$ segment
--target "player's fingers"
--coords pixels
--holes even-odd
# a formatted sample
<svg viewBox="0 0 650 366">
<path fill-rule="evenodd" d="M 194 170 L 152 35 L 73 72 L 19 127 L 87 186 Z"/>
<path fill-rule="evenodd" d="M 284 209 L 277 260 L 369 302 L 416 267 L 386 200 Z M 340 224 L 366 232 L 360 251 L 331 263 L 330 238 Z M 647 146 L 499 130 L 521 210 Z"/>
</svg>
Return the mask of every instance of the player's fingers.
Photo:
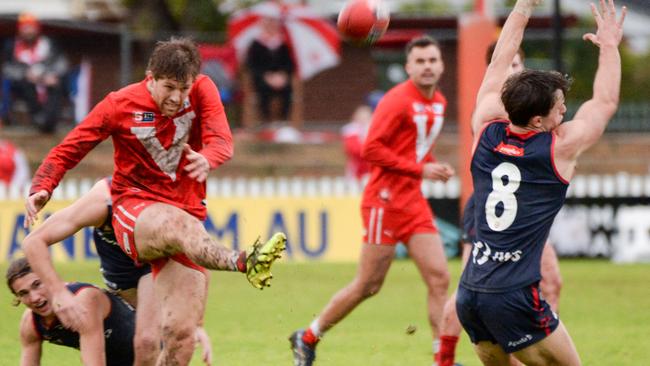
<svg viewBox="0 0 650 366">
<path fill-rule="evenodd" d="M 613 0 L 609 0 L 608 8 L 608 12 L 610 16 L 614 19 L 615 19 L 616 13 L 616 8 Z"/>
<path fill-rule="evenodd" d="M 601 17 L 595 4 L 591 3 L 590 6 L 592 14 L 597 24 L 598 27 L 601 23 L 602 18 Z"/>
<path fill-rule="evenodd" d="M 594 44 L 599 47 L 599 43 L 595 34 L 591 33 L 586 33 L 588 34 L 583 35 L 583 40 L 592 42 Z"/>
<path fill-rule="evenodd" d="M 622 28 L 625 18 L 627 14 L 627 7 L 625 6 L 623 6 L 621 12 L 621 16 L 619 21 L 618 22 L 618 27 L 621 28 Z"/>
<path fill-rule="evenodd" d="M 602 17 L 603 17 L 607 14 L 607 10 L 605 2 L 605 0 L 599 0 L 599 6 L 600 4 L 599 11 Z"/>
<path fill-rule="evenodd" d="M 191 148 L 189 144 L 185 144 L 184 143 L 183 150 L 186 154 L 190 154 L 194 152 Z"/>
<path fill-rule="evenodd" d="M 200 164 L 198 161 L 194 161 L 189 164 L 187 164 L 184 168 L 184 170 L 188 171 L 192 171 L 196 169 Z"/>
</svg>

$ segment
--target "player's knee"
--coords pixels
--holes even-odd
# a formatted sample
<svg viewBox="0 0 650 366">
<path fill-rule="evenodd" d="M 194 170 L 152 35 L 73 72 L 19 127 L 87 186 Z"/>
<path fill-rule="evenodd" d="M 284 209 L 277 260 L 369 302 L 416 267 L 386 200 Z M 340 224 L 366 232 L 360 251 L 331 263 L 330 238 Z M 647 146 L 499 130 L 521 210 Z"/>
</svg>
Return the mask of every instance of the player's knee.
<svg viewBox="0 0 650 366">
<path fill-rule="evenodd" d="M 363 298 L 368 298 L 373 296 L 377 294 L 380 290 L 383 284 L 383 279 L 375 279 L 361 283 L 357 285 L 359 295 Z"/>
<path fill-rule="evenodd" d="M 558 296 L 563 286 L 563 281 L 560 275 L 555 276 L 549 276 L 545 278 L 541 281 L 540 285 L 542 292 L 546 294 L 546 296 L 552 295 L 553 296 Z"/>
<path fill-rule="evenodd" d="M 449 286 L 450 280 L 450 274 L 446 269 L 441 271 L 437 271 L 430 276 L 427 282 L 429 286 L 429 291 L 436 294 L 443 293 L 446 295 Z"/>
<path fill-rule="evenodd" d="M 155 355 L 160 351 L 161 341 L 157 335 L 150 332 L 144 333 L 145 332 L 140 332 L 135 334 L 134 341 L 134 347 L 136 355 Z"/>
</svg>

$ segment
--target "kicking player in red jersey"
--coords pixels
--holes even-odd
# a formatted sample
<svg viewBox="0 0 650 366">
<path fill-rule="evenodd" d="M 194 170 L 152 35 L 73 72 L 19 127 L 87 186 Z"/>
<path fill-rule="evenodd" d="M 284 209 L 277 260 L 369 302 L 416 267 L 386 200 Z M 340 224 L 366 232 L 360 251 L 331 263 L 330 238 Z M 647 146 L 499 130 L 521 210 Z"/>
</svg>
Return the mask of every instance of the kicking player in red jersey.
<svg viewBox="0 0 650 366">
<path fill-rule="evenodd" d="M 389 90 L 377 106 L 363 150 L 363 158 L 371 164 L 370 178 L 363 195 L 361 210 L 364 226 L 364 236 L 357 276 L 352 282 L 335 295 L 321 313 L 307 329 L 294 332 L 290 338 L 295 365 L 304 366 L 313 365 L 316 345 L 323 334 L 346 316 L 363 301 L 379 291 L 393 259 L 396 243 L 401 242 L 405 243 L 427 287 L 428 313 L 434 339 L 437 339 L 442 310 L 445 303 L 449 280 L 445 255 L 430 207 L 421 192 L 422 179 L 446 181 L 454 174 L 454 170 L 446 163 L 435 162 L 431 149 L 443 125 L 446 100 L 437 88 L 444 66 L 439 45 L 434 39 L 426 36 L 412 40 L 406 47 L 407 60 L 405 68 L 410 79 Z"/>
<path fill-rule="evenodd" d="M 251 249 L 241 252 L 225 248 L 208 235 L 200 221 L 206 217 L 205 196 L 205 181 L 210 170 L 218 167 L 231 157 L 233 152 L 232 137 L 217 88 L 207 76 L 199 74 L 201 60 L 196 45 L 188 39 L 180 38 L 158 43 L 150 58 L 145 79 L 108 95 L 90 113 L 64 140 L 49 153 L 35 174 L 26 204 L 26 225 L 31 224 L 47 201 L 67 170 L 71 169 L 97 144 L 110 136 L 113 140 L 115 169 L 111 189 L 114 207 L 113 224 L 117 240 L 124 251 L 136 261 L 151 263 L 154 276 L 154 292 L 161 302 L 162 338 L 165 346 L 158 360 L 159 364 L 188 364 L 193 352 L 195 330 L 204 310 L 205 290 L 203 268 L 245 272 L 249 281 L 257 288 L 267 287 L 271 278 L 270 266 L 284 248 L 286 239 L 283 233 L 276 234 L 265 244 L 256 244 Z"/>
<path fill-rule="evenodd" d="M 565 95 L 571 82 L 558 72 L 528 70 L 508 76 L 508 68 L 522 41 L 525 28 L 534 8 L 542 0 L 518 0 L 506 21 L 477 96 L 476 108 L 472 120 L 474 138 L 471 168 L 474 188 L 475 206 L 474 212 L 476 235 L 471 255 L 461 277 L 456 300 L 457 314 L 483 364 L 491 366 L 509 365 L 509 354 L 527 365 L 559 365 L 576 366 L 582 363 L 567 329 L 540 294 L 539 286 L 541 257 L 553 220 L 563 205 L 570 180 L 574 176 L 578 157 L 598 140 L 618 107 L 621 77 L 621 61 L 618 48 L 623 35 L 622 27 L 626 12 L 625 7 L 619 20 L 613 0 L 600 0 L 600 9 L 591 5 L 597 28 L 596 34 L 586 34 L 583 38 L 599 47 L 598 67 L 593 81 L 593 97 L 581 105 L 572 121 L 562 122 L 566 110 Z"/>
</svg>

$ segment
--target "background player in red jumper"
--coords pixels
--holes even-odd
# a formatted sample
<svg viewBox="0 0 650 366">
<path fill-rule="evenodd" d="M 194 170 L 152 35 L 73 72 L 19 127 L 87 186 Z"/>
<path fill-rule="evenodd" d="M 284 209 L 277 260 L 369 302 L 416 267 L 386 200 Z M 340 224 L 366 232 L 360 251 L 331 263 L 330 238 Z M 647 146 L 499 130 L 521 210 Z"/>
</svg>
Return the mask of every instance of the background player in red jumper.
<svg viewBox="0 0 650 366">
<path fill-rule="evenodd" d="M 441 240 L 434 222 L 431 210 L 421 191 L 422 178 L 446 181 L 455 173 L 447 163 L 436 163 L 430 151 L 443 125 L 446 100 L 437 88 L 438 81 L 444 70 L 444 66 L 439 45 L 434 39 L 425 36 L 412 40 L 406 47 L 407 58 L 405 67 L 409 79 L 388 91 L 377 106 L 363 150 L 363 156 L 371 165 L 369 182 L 364 191 L 361 209 L 364 226 L 364 235 L 357 276 L 352 282 L 337 293 L 307 329 L 294 332 L 290 338 L 295 365 L 311 365 L 315 357 L 315 345 L 324 333 L 345 317 L 360 303 L 379 291 L 394 257 L 395 245 L 399 242 L 405 243 L 427 287 L 429 320 L 436 340 L 449 281 L 446 260 Z"/>
<path fill-rule="evenodd" d="M 35 174 L 26 204 L 26 224 L 31 224 L 67 170 L 71 169 L 97 144 L 110 136 L 113 140 L 115 169 L 111 189 L 114 207 L 113 224 L 117 240 L 124 251 L 136 261 L 151 262 L 154 275 L 154 290 L 161 303 L 161 323 L 164 346 L 158 364 L 188 364 L 193 352 L 195 330 L 204 311 L 205 279 L 203 268 L 246 272 L 250 282 L 259 289 L 269 285 L 271 264 L 284 248 L 286 238 L 280 232 L 263 245 L 256 245 L 249 251 L 241 252 L 225 248 L 208 235 L 201 223 L 207 213 L 204 201 L 206 194 L 205 181 L 210 171 L 227 161 L 233 154 L 232 137 L 217 88 L 207 76 L 199 74 L 201 60 L 196 46 L 190 39 L 173 39 L 158 43 L 150 57 L 146 79 L 107 95 L 63 141 L 50 152 Z"/>
</svg>

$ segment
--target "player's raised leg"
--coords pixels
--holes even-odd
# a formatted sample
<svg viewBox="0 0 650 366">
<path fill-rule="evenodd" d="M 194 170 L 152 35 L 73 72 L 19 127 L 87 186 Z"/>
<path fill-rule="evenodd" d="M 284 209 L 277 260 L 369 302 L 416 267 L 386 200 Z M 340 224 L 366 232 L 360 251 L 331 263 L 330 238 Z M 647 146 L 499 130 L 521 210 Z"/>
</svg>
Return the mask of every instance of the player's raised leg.
<svg viewBox="0 0 650 366">
<path fill-rule="evenodd" d="M 205 301 L 205 273 L 190 268 L 171 259 L 158 273 L 154 282 L 154 286 L 156 294 L 166 294 L 160 301 L 162 338 L 164 346 L 158 358 L 157 365 L 188 365 L 194 351 L 196 327 L 202 317 Z"/>
<path fill-rule="evenodd" d="M 134 242 L 128 250 L 137 251 L 137 259 L 144 261 L 148 261 L 180 254 L 184 254 L 193 262 L 206 268 L 214 270 L 237 271 L 247 273 L 247 277 L 253 286 L 260 288 L 270 285 L 271 276 L 270 271 L 271 266 L 285 248 L 286 238 L 282 233 L 275 234 L 271 239 L 254 251 L 237 251 L 224 247 L 209 235 L 199 220 L 177 207 L 161 203 L 145 202 L 139 213 L 137 207 L 143 203 L 131 203 L 127 201 L 123 206 L 120 202 L 116 202 L 115 229 L 132 236 Z M 255 263 L 254 267 L 249 268 L 248 263 Z"/>
</svg>

